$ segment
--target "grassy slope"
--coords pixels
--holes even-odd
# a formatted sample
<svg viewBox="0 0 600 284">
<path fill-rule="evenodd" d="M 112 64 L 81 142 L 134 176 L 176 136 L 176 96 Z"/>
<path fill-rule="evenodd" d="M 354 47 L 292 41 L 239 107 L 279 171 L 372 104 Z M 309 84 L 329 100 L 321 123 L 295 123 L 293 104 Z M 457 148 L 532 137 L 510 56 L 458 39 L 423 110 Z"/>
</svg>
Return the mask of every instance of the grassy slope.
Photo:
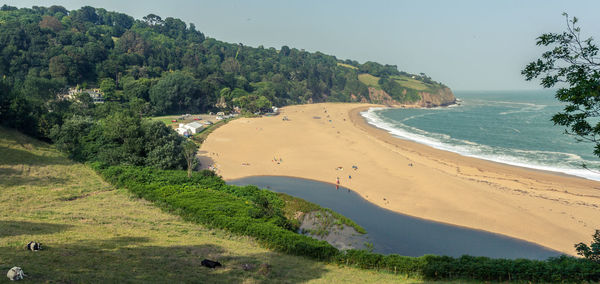
<svg viewBox="0 0 600 284">
<path fill-rule="evenodd" d="M 421 81 L 412 78 L 407 76 L 399 75 L 401 76 L 394 76 L 390 77 L 392 78 L 399 84 L 404 87 L 421 91 L 426 90 L 430 88 L 431 87 L 427 84 Z"/>
<path fill-rule="evenodd" d="M 432 84 L 425 83 L 407 76 L 401 75 L 397 76 L 393 76 L 391 77 L 401 86 L 409 89 L 413 89 L 418 91 L 422 91 L 435 92 L 439 87 L 439 86 Z M 372 87 L 379 90 L 381 87 L 379 84 L 379 77 L 364 73 L 358 75 L 359 80 L 363 83 L 369 87 Z"/>
<path fill-rule="evenodd" d="M 317 262 L 306 258 L 281 254 L 261 248 L 250 238 L 233 236 L 222 230 L 209 230 L 199 225 L 183 221 L 178 217 L 163 212 L 148 202 L 133 197 L 125 191 L 114 189 L 87 167 L 70 161 L 47 144 L 31 139 L 11 130 L 0 128 L 0 275 L 0 283 L 7 280 L 3 275 L 11 266 L 21 266 L 29 276 L 25 282 L 114 282 L 126 280 L 130 282 L 218 282 L 235 283 L 288 282 L 292 283 L 303 282 L 341 283 L 348 282 L 397 282 L 401 280 L 413 283 L 417 280 L 386 273 L 381 273 Z M 259 264 L 264 262 L 271 263 L 271 272 L 265 276 L 258 271 L 244 271 L 239 267 L 245 263 Z M 200 263 L 203 258 L 217 259 L 225 265 L 224 269 L 211 270 L 201 267 Z M 46 250 L 37 253 L 25 251 L 23 247 L 31 240 L 42 242 Z"/>
<path fill-rule="evenodd" d="M 381 89 L 381 88 L 378 82 L 380 78 L 366 73 L 362 73 L 364 74 L 359 74 L 358 77 L 359 81 L 360 81 L 369 87 L 372 87 L 377 89 Z"/>
</svg>

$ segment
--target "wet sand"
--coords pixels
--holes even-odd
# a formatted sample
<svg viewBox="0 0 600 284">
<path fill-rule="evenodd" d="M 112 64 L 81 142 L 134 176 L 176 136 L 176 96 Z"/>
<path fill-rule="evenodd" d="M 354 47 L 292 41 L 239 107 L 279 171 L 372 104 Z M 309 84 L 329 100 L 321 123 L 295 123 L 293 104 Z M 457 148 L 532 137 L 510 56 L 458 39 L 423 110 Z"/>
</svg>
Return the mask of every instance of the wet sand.
<svg viewBox="0 0 600 284">
<path fill-rule="evenodd" d="M 417 217 L 502 234 L 536 243 L 569 254 L 575 254 L 573 244 L 580 242 L 589 242 L 595 229 L 600 227 L 600 183 L 570 176 L 516 167 L 463 156 L 393 137 L 389 134 L 366 123 L 359 112 L 375 105 L 327 103 L 284 107 L 279 116 L 258 118 L 239 118 L 218 129 L 209 136 L 200 149 L 200 157 L 204 168 L 214 166 L 226 180 L 258 175 L 290 176 L 317 180 L 335 184 L 339 180 L 340 185 L 350 188 L 374 204 L 393 211 Z"/>
</svg>

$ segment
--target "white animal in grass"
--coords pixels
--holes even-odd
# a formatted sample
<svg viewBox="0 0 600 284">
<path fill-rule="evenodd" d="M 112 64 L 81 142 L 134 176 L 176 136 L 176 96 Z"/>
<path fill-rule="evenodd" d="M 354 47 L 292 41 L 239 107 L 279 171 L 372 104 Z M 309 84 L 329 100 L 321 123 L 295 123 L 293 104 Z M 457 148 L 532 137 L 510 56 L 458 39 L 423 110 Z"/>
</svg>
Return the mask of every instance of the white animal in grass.
<svg viewBox="0 0 600 284">
<path fill-rule="evenodd" d="M 23 271 L 20 267 L 13 267 L 7 272 L 7 276 L 11 281 L 20 280 L 21 280 L 26 276 Z"/>
</svg>

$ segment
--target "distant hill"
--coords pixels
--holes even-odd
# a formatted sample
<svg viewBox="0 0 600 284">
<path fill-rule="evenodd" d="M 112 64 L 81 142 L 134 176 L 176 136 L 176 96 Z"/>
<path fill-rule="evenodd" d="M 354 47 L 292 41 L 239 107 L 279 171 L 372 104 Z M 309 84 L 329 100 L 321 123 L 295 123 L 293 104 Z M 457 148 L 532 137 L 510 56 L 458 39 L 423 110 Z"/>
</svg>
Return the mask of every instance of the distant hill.
<svg viewBox="0 0 600 284">
<path fill-rule="evenodd" d="M 137 20 L 125 14 L 87 6 L 70 11 L 60 6 L 24 8 L 19 9 L 5 5 L 0 10 L 0 76 L 11 89 L 28 93 L 27 101 L 39 105 L 52 99 L 66 86 L 100 87 L 108 101 L 129 102 L 133 101 L 144 106 L 142 112 L 154 115 L 206 111 L 258 104 L 257 109 L 294 104 L 321 102 L 373 102 L 391 104 L 419 104 L 425 106 L 444 105 L 454 101 L 450 89 L 423 74 L 417 75 L 399 71 L 395 65 L 383 65 L 373 62 L 360 63 L 317 52 L 312 53 L 282 45 L 281 49 L 247 46 L 240 44 L 227 43 L 207 37 L 193 26 L 173 17 L 162 18 L 154 13 Z"/>
</svg>

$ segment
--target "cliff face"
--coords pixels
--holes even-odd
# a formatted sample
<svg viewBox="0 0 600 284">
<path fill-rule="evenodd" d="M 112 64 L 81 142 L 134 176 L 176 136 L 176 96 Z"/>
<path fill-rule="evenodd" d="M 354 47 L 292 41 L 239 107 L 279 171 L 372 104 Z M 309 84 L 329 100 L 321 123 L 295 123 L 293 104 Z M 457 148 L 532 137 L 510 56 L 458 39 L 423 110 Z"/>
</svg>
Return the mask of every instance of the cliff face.
<svg viewBox="0 0 600 284">
<path fill-rule="evenodd" d="M 452 91 L 446 87 L 441 89 L 436 93 L 423 92 L 419 92 L 420 100 L 417 104 L 422 107 L 428 107 L 445 106 L 453 104 L 457 101 Z"/>
<path fill-rule="evenodd" d="M 425 92 L 419 92 L 420 100 L 411 105 L 422 107 L 429 107 L 446 106 L 454 104 L 456 101 L 456 99 L 450 88 L 445 87 L 441 89 L 435 93 Z M 385 91 L 371 87 L 369 87 L 369 101 L 373 103 L 380 104 L 388 106 L 394 106 L 407 105 L 406 103 L 402 103 L 395 100 L 387 93 Z"/>
<path fill-rule="evenodd" d="M 369 93 L 369 100 L 371 103 L 380 104 L 384 105 L 389 106 L 399 105 L 400 103 L 391 98 L 391 96 L 383 90 L 374 88 L 372 87 L 368 87 Z"/>
</svg>

